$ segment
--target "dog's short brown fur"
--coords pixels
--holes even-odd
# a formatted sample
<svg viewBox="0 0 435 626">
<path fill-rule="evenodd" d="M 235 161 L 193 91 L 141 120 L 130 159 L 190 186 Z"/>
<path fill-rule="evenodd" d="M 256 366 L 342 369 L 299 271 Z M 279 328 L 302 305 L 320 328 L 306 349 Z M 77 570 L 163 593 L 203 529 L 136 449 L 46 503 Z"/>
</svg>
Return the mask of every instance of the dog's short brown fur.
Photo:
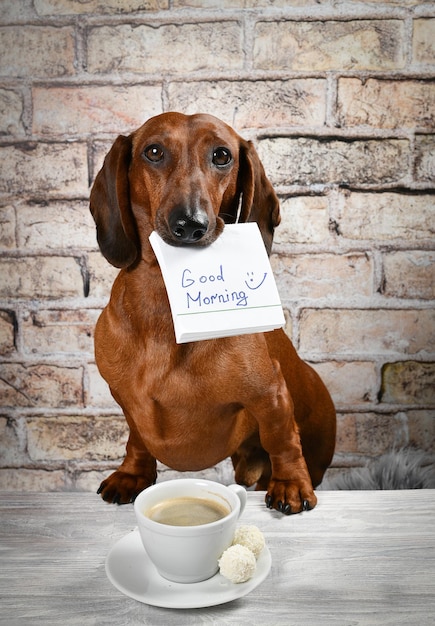
<svg viewBox="0 0 435 626">
<path fill-rule="evenodd" d="M 96 360 L 101 373 L 124 412 L 130 430 L 126 456 L 120 467 L 98 489 L 105 501 L 126 503 L 156 480 L 156 458 L 177 471 L 203 470 L 230 456 L 234 465 L 236 482 L 266 490 L 266 505 L 288 514 L 315 507 L 317 500 L 312 487 L 319 484 L 332 458 L 335 442 L 335 411 L 329 395 L 317 373 L 299 358 L 283 330 L 177 345 L 164 282 L 148 239 L 153 229 L 172 245 L 208 245 L 222 233 L 225 222 L 257 221 L 269 253 L 275 228 L 280 220 L 278 200 L 252 144 L 244 140 L 226 124 L 211 116 L 168 113 L 152 118 L 128 137 L 119 136 L 110 150 L 92 188 L 90 203 L 101 251 L 110 263 L 122 269 L 113 285 L 110 301 L 97 322 L 95 338 Z"/>
</svg>

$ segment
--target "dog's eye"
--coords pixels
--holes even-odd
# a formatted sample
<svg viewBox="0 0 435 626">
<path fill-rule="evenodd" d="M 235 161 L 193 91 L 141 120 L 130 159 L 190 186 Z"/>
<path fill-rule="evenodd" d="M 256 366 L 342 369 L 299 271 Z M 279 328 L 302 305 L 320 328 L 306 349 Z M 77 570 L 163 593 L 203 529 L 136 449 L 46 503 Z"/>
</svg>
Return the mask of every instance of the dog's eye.
<svg viewBox="0 0 435 626">
<path fill-rule="evenodd" d="M 153 144 L 147 147 L 146 147 L 143 153 L 146 159 L 151 162 L 156 163 L 162 161 L 164 157 L 164 152 L 160 145 Z"/>
<path fill-rule="evenodd" d="M 223 147 L 218 147 L 220 148 L 215 149 L 213 153 L 213 157 L 212 162 L 217 166 L 224 166 L 229 164 L 232 160 L 232 154 L 228 149 Z"/>
</svg>

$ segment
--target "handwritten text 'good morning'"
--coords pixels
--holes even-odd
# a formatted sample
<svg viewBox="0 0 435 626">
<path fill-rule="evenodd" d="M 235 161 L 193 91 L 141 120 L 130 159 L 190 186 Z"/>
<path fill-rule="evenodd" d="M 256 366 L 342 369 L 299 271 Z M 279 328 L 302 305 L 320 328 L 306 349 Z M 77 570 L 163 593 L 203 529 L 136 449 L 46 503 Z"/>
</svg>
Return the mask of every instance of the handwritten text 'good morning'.
<svg viewBox="0 0 435 626">
<path fill-rule="evenodd" d="M 232 291 L 228 289 L 224 286 L 225 281 L 223 265 L 220 265 L 217 271 L 207 275 L 203 275 L 195 276 L 191 270 L 187 268 L 183 270 L 182 274 L 181 283 L 182 288 L 186 290 L 187 308 L 202 308 L 231 303 L 239 307 L 246 307 L 248 304 L 248 295 L 246 291 L 237 289 Z M 244 283 L 247 288 L 252 291 L 259 289 L 266 279 L 267 273 L 264 273 L 259 279 L 254 277 L 254 272 L 247 272 Z M 207 293 L 204 293 L 202 286 L 206 288 Z"/>
</svg>

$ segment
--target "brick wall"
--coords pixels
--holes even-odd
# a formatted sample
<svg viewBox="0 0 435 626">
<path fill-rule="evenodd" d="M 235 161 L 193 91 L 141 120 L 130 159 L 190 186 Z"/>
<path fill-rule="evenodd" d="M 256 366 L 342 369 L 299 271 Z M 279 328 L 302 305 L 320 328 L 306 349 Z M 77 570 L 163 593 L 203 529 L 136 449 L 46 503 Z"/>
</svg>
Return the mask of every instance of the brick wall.
<svg viewBox="0 0 435 626">
<path fill-rule="evenodd" d="M 1 488 L 29 490 L 96 489 L 101 478 L 120 462 L 126 438 L 125 422 L 96 369 L 93 356 L 93 328 L 116 272 L 103 259 L 95 244 L 95 229 L 88 210 L 89 188 L 107 150 L 118 133 L 128 133 L 152 115 L 169 110 L 212 112 L 254 141 L 282 203 L 283 222 L 277 233 L 272 261 L 288 319 L 288 332 L 302 356 L 313 364 L 329 386 L 338 410 L 338 439 L 333 471 L 363 464 L 366 458 L 407 443 L 435 452 L 434 198 L 435 162 L 435 3 L 413 0 L 370 2 L 322 0 L 20 0 L 1 2 L 0 21 L 0 368 Z M 228 462 L 207 473 L 222 480 L 232 479 Z"/>
</svg>

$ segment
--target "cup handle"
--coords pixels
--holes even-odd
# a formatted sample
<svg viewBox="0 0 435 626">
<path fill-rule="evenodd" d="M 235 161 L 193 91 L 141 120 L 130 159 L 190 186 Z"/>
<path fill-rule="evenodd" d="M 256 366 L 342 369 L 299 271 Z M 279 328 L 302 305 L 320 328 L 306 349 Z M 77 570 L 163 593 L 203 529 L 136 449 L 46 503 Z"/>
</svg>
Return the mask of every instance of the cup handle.
<svg viewBox="0 0 435 626">
<path fill-rule="evenodd" d="M 228 486 L 231 490 L 235 492 L 238 497 L 240 501 L 240 509 L 238 517 L 240 518 L 245 508 L 247 500 L 247 492 L 245 488 L 240 485 L 236 484 L 232 484 Z"/>
</svg>

